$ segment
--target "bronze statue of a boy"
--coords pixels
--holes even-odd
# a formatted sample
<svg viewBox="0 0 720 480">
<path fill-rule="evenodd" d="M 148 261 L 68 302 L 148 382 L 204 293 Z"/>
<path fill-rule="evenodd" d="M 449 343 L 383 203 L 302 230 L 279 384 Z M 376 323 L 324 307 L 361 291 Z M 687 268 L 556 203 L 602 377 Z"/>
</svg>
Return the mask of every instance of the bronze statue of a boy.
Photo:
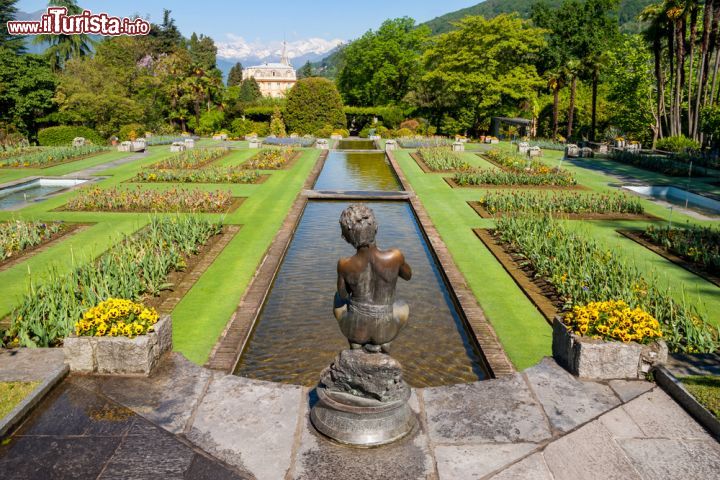
<svg viewBox="0 0 720 480">
<path fill-rule="evenodd" d="M 409 307 L 405 301 L 394 301 L 396 286 L 398 277 L 407 281 L 411 279 L 412 271 L 400 250 L 394 249 L 383 251 L 376 246 L 375 240 L 378 227 L 373 211 L 365 205 L 355 204 L 342 211 L 340 222 L 343 238 L 357 249 L 357 253 L 351 257 L 339 259 L 337 267 L 338 276 L 334 307 L 334 313 L 342 332 L 348 339 L 353 350 L 363 348 L 369 352 L 380 352 L 389 353 L 390 344 L 397 336 L 407 322 L 409 315 Z"/>
</svg>

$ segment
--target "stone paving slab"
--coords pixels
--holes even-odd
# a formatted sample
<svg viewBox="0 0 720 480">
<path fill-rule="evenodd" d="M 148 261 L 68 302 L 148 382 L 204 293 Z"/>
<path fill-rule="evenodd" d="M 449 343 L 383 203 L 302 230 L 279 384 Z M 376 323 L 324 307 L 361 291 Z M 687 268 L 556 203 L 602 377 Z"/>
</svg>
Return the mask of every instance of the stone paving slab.
<svg viewBox="0 0 720 480">
<path fill-rule="evenodd" d="M 461 446 L 453 446 L 445 445 L 436 447 L 435 454 L 440 480 L 465 479 L 470 480 L 481 479 L 495 471 L 514 463 L 539 446 L 533 443 L 505 443 L 503 444 L 485 444 Z"/>
<path fill-rule="evenodd" d="M 662 439 L 658 438 L 620 439 L 620 445 L 627 455 L 635 469 L 646 479 L 691 479 L 695 480 L 710 479 L 716 479 L 720 477 L 720 445 L 714 441 Z"/>
<path fill-rule="evenodd" d="M 433 442 L 439 444 L 525 442 L 539 442 L 551 437 L 549 426 L 541 407 L 533 397 L 532 393 L 520 374 L 516 374 L 499 379 L 460 385 L 424 389 L 423 395 L 429 433 Z"/>
<path fill-rule="evenodd" d="M 609 380 L 609 385 L 615 393 L 623 402 L 627 402 L 651 390 L 657 386 L 654 383 L 643 380 Z"/>
<path fill-rule="evenodd" d="M 659 437 L 664 438 L 713 440 L 705 430 L 662 390 L 654 388 L 654 390 L 623 406 L 623 410 L 629 415 L 647 437 Z"/>
<path fill-rule="evenodd" d="M 283 478 L 290 467 L 296 429 L 299 420 L 307 407 L 306 392 L 302 387 L 253 380 L 236 376 L 219 374 L 212 381 L 196 412 L 195 417 L 186 437 L 199 447 L 220 459 L 243 470 L 249 470 L 260 480 L 274 480 Z"/>
<path fill-rule="evenodd" d="M 200 451 L 185 441 L 143 419 L 129 409 L 99 394 L 65 381 L 45 399 L 9 442 L 0 446 L 0 479 L 24 479 L 37 480 L 75 478 L 100 479 L 148 479 L 152 478 L 175 479 L 189 478 L 236 479 L 252 479 L 252 475 L 233 470 L 224 464 Z"/>
<path fill-rule="evenodd" d="M 553 480 L 553 477 L 548 468 L 541 453 L 537 453 L 528 457 L 491 477 L 494 480 Z"/>
<path fill-rule="evenodd" d="M 563 432 L 567 432 L 619 405 L 620 401 L 609 386 L 599 383 L 579 380 L 571 375 L 550 358 L 546 357 L 538 364 L 528 369 L 524 372 L 539 401 L 543 406 L 553 428 Z"/>
<path fill-rule="evenodd" d="M 589 480 L 637 480 L 641 479 L 619 446 L 613 442 L 612 437 L 600 422 L 595 421 L 556 441 L 547 446 L 544 452 L 544 458 L 549 469 L 556 480 L 576 480 L 580 479 Z"/>
<path fill-rule="evenodd" d="M 171 432 L 178 434 L 184 431 L 192 413 L 210 378 L 211 372 L 190 362 L 180 354 L 171 353 L 150 377 L 90 376 L 71 376 L 72 382 L 85 388 L 99 392 L 126 406 L 154 423 Z"/>
<path fill-rule="evenodd" d="M 52 348 L 21 348 L 8 350 L 4 349 L 0 349 L 0 381 L 20 381 L 25 382 L 38 381 L 42 381 L 48 376 L 49 372 L 62 366 L 64 362 L 64 355 L 62 349 Z"/>
</svg>

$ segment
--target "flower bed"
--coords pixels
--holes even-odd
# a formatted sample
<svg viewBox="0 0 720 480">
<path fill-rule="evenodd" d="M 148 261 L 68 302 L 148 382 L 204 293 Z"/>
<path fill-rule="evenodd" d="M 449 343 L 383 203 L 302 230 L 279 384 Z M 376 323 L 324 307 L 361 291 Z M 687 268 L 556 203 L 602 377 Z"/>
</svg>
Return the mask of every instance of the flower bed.
<svg viewBox="0 0 720 480">
<path fill-rule="evenodd" d="M 0 167 L 15 168 L 43 168 L 71 161 L 109 150 L 107 147 L 92 145 L 87 145 L 80 147 L 53 147 L 37 149 L 29 151 L 23 149 L 19 155 L 15 155 L 5 158 L 0 158 Z"/>
<path fill-rule="evenodd" d="M 258 183 L 262 176 L 256 171 L 247 170 L 237 167 L 210 167 L 212 168 L 181 170 L 145 169 L 140 171 L 131 181 L 136 182 L 161 183 L 208 183 L 249 184 Z"/>
<path fill-rule="evenodd" d="M 413 137 L 403 137 L 397 139 L 398 144 L 403 148 L 412 148 L 431 147 L 448 146 L 453 144 L 453 140 L 443 137 L 430 137 L 417 136 Z"/>
<path fill-rule="evenodd" d="M 227 154 L 228 150 L 224 148 L 197 148 L 184 151 L 171 156 L 151 166 L 151 168 L 158 169 L 197 169 L 217 160 Z"/>
<path fill-rule="evenodd" d="M 241 168 L 249 170 L 276 170 L 284 168 L 288 166 L 289 162 L 295 158 L 299 152 L 295 149 L 291 148 L 287 148 L 283 149 L 270 149 L 262 151 L 241 165 Z"/>
<path fill-rule="evenodd" d="M 47 241 L 51 238 L 67 229 L 67 226 L 61 222 L 52 222 L 24 221 L 17 220 L 0 223 L 0 262 L 10 258 L 26 249 L 34 247 Z"/>
<path fill-rule="evenodd" d="M 563 170 L 559 172 L 541 173 L 533 173 L 521 171 L 495 171 L 484 169 L 473 169 L 473 170 L 456 173 L 452 178 L 453 182 L 459 186 L 482 186 L 486 185 L 511 186 L 543 186 L 572 187 L 578 185 L 573 176 L 568 172 Z"/>
<path fill-rule="evenodd" d="M 720 232 L 717 228 L 690 226 L 685 228 L 669 227 L 658 227 L 650 225 L 644 233 L 644 237 L 653 243 L 676 255 L 700 267 L 704 270 L 714 275 L 720 275 Z"/>
<path fill-rule="evenodd" d="M 550 174 L 556 174 L 566 177 L 572 177 L 570 172 L 556 168 L 550 167 L 541 162 L 536 159 L 526 156 L 514 153 L 509 153 L 498 150 L 493 150 L 479 155 L 502 169 L 517 172 L 523 172 L 531 174 L 545 175 Z"/>
<path fill-rule="evenodd" d="M 113 247 L 94 262 L 85 264 L 64 275 L 59 275 L 53 268 L 48 272 L 45 281 L 39 285 L 32 284 L 11 315 L 11 326 L 4 336 L 4 341 L 12 346 L 45 347 L 57 345 L 75 329 L 76 323 L 92 307 L 110 298 L 121 298 L 136 301 L 155 296 L 172 287 L 167 281 L 170 272 L 185 270 L 189 257 L 197 254 L 202 246 L 222 231 L 222 223 L 191 215 L 172 218 L 152 218 L 149 226 Z"/>
<path fill-rule="evenodd" d="M 717 329 L 711 327 L 694 307 L 674 299 L 669 291 L 661 290 L 655 283 L 653 278 L 646 279 L 634 265 L 630 264 L 584 234 L 576 232 L 559 222 L 547 217 L 529 218 L 503 217 L 498 220 L 495 234 L 509 249 L 523 259 L 522 263 L 531 265 L 535 278 L 542 278 L 550 284 L 557 295 L 560 310 L 565 312 L 597 302 L 621 300 L 632 308 L 638 307 L 653 316 L 660 324 L 664 337 L 672 351 L 689 353 L 714 351 L 720 346 Z"/>
<path fill-rule="evenodd" d="M 640 200 L 633 196 L 615 193 L 611 194 L 599 193 L 586 194 L 570 193 L 554 193 L 550 194 L 533 192 L 497 192 L 487 194 L 478 202 L 490 217 L 500 214 L 512 213 L 545 215 L 570 214 L 581 216 L 585 214 L 625 214 L 640 215 L 644 213 L 644 209 Z"/>
<path fill-rule="evenodd" d="M 298 138 L 286 137 L 268 137 L 263 140 L 263 144 L 268 145 L 280 146 L 295 147 L 305 148 L 310 147 L 314 145 L 316 140 L 314 138 L 296 137 Z"/>
<path fill-rule="evenodd" d="M 115 188 L 105 189 L 94 187 L 82 191 L 64 206 L 64 210 L 77 211 L 134 212 L 201 212 L 216 213 L 226 211 L 231 205 L 233 201 L 232 192 L 217 190 L 213 192 L 175 188 L 168 190 L 143 189 L 139 187 L 128 190 Z"/>
<path fill-rule="evenodd" d="M 4 149 L 0 145 L 0 161 L 13 157 L 37 153 L 43 150 L 43 147 L 30 146 L 14 147 L 8 147 Z"/>
<path fill-rule="evenodd" d="M 422 162 L 432 171 L 439 172 L 444 172 L 458 170 L 468 170 L 472 167 L 468 163 L 462 160 L 461 156 L 445 147 L 423 147 L 418 150 L 417 154 Z"/>
</svg>

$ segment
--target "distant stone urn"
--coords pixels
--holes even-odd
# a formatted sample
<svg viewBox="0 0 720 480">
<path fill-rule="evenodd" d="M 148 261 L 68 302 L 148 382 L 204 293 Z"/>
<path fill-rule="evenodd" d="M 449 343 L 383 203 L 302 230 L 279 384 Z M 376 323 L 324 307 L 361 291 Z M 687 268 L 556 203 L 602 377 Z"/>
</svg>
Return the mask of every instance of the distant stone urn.
<svg viewBox="0 0 720 480">
<path fill-rule="evenodd" d="M 390 443 L 408 434 L 416 426 L 416 419 L 407 402 L 410 396 L 410 388 L 403 379 L 401 364 L 389 355 L 391 344 L 409 320 L 409 308 L 406 302 L 394 300 L 398 277 L 410 281 L 413 272 L 399 249 L 380 250 L 375 242 L 378 227 L 373 211 L 365 205 L 352 205 L 343 211 L 340 220 L 342 237 L 356 248 L 355 256 L 340 259 L 337 266 L 338 276 L 334 307 L 334 314 L 341 331 L 348 340 L 350 349 L 342 351 L 331 365 L 322 372 L 317 390 L 319 401 L 311 410 L 311 421 L 318 431 L 339 442 L 359 446 L 372 446 Z"/>
</svg>

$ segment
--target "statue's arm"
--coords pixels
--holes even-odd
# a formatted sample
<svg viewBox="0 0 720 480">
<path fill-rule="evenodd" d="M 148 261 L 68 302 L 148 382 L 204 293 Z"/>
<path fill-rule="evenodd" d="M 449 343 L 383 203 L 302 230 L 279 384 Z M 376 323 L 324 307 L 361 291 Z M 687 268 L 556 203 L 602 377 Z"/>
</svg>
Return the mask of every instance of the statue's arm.
<svg viewBox="0 0 720 480">
<path fill-rule="evenodd" d="M 349 297 L 349 293 L 347 290 L 345 279 L 343 273 L 343 264 L 342 260 L 338 261 L 337 270 L 338 277 L 337 280 L 337 291 L 341 299 L 346 299 Z"/>
</svg>

